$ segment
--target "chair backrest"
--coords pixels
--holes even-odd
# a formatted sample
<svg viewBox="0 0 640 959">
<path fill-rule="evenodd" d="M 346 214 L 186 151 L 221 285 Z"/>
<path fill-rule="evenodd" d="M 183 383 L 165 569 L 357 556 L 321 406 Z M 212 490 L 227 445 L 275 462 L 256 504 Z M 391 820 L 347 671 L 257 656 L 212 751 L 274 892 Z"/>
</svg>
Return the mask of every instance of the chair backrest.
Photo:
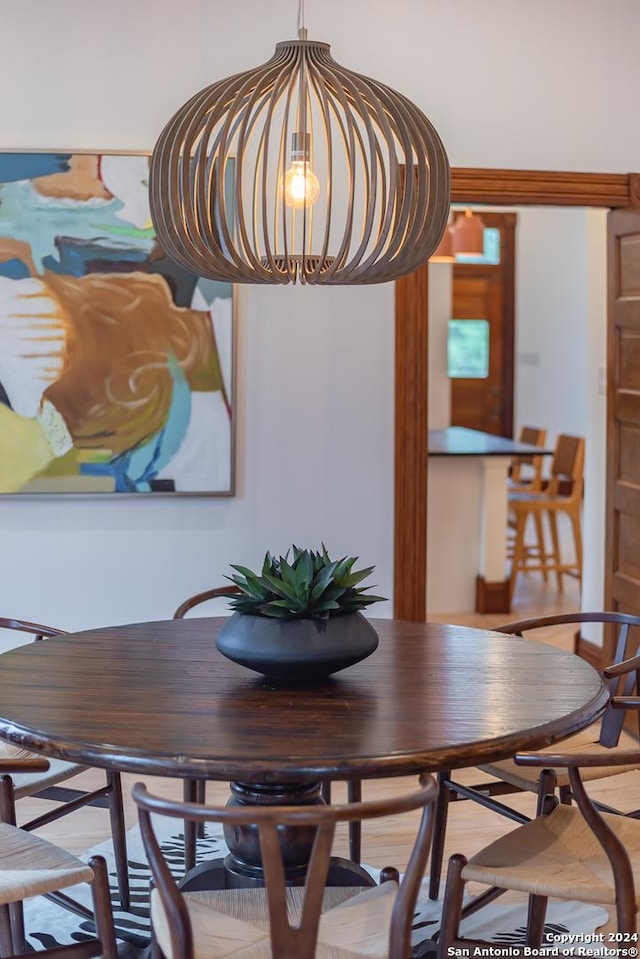
<svg viewBox="0 0 640 959">
<path fill-rule="evenodd" d="M 135 783 L 132 794 L 138 808 L 141 834 L 155 885 L 163 907 L 171 937 L 172 953 L 182 959 L 192 959 L 194 946 L 189 917 L 184 901 L 163 854 L 154 829 L 152 815 L 168 816 L 198 823 L 219 822 L 230 827 L 255 827 L 258 831 L 268 913 L 272 955 L 281 959 L 313 959 L 316 950 L 323 895 L 326 884 L 336 823 L 383 817 L 422 808 L 422 815 L 416 840 L 393 907 L 390 926 L 389 959 L 409 959 L 411 923 L 430 848 L 433 809 L 438 788 L 432 775 L 420 776 L 420 788 L 414 792 L 387 799 L 338 805 L 276 806 L 233 805 L 220 807 L 173 801 L 149 794 L 143 783 Z M 284 867 L 280 842 L 281 831 L 288 828 L 313 829 L 314 838 L 302 896 L 301 920 L 298 926 L 291 925 L 288 915 Z"/>
<path fill-rule="evenodd" d="M 640 647 L 640 632 L 633 631 L 633 636 L 629 635 L 632 627 L 640 628 L 640 617 L 618 612 L 600 611 L 602 612 L 584 612 L 552 615 L 511 623 L 496 627 L 497 631 L 521 636 L 530 631 L 544 628 L 570 624 L 609 624 L 613 627 L 617 627 L 613 658 L 609 665 L 617 664 L 635 655 Z M 613 708 L 610 703 L 606 709 L 601 722 L 599 742 L 604 746 L 611 747 L 617 745 L 622 731 L 625 717 L 624 710 Z M 610 696 L 628 696 L 638 692 L 636 685 L 636 673 L 632 672 L 608 681 Z"/>
<path fill-rule="evenodd" d="M 548 494 L 551 496 L 566 495 L 568 499 L 577 502 L 582 499 L 585 452 L 585 438 L 563 434 L 559 434 L 557 438 L 554 453 L 551 464 L 548 485 Z"/>
<path fill-rule="evenodd" d="M 514 484 L 524 484 L 533 491 L 539 491 L 542 486 L 542 467 L 543 457 L 532 454 L 513 457 L 511 465 L 511 478 Z M 543 448 L 546 441 L 547 431 L 539 427 L 522 426 L 519 433 L 518 441 Z"/>
<path fill-rule="evenodd" d="M 538 427 L 522 426 L 519 433 L 519 441 L 528 444 L 538 446 L 543 446 L 546 439 L 546 430 Z"/>
<path fill-rule="evenodd" d="M 32 634 L 36 640 L 62 635 L 65 631 L 35 623 L 8 618 L 0 617 L 0 629 L 14 630 Z"/>
<path fill-rule="evenodd" d="M 230 594 L 242 592 L 237 586 L 231 585 L 224 587 L 218 587 L 203 591 L 188 598 L 177 608 L 173 615 L 174 619 L 184 618 L 189 611 L 196 606 L 219 597 L 224 597 Z"/>
</svg>

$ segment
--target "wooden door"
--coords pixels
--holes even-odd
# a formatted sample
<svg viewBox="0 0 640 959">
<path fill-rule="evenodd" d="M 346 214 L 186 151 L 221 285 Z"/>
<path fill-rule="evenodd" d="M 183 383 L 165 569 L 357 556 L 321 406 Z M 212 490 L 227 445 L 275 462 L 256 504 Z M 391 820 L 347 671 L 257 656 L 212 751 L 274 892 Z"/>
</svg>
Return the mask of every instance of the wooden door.
<svg viewBox="0 0 640 959">
<path fill-rule="evenodd" d="M 499 272 L 493 267 L 474 266 L 455 266 L 453 270 L 452 322 L 449 334 L 450 345 L 453 335 L 463 335 L 466 327 L 474 331 L 477 340 L 478 366 L 474 376 L 455 375 L 458 371 L 451 370 L 451 424 L 498 435 L 511 435 L 504 432 L 505 421 L 508 421 L 508 406 L 514 402 L 505 389 L 503 378 L 503 298 Z"/>
<path fill-rule="evenodd" d="M 478 340 L 476 360 L 479 364 L 470 376 L 464 376 L 464 368 L 457 371 L 450 365 L 451 385 L 451 424 L 509 437 L 513 435 L 515 284 L 515 236 L 516 214 L 481 212 L 485 226 L 500 229 L 499 263 L 456 263 L 453 268 L 452 323 L 450 327 L 450 346 L 454 336 L 464 336 L 466 325 Z"/>
<path fill-rule="evenodd" d="M 606 545 L 605 574 L 605 608 L 640 615 L 640 209 L 615 210 L 608 216 L 608 344 Z M 604 647 L 605 662 L 609 661 L 612 651 L 610 638 L 606 636 Z"/>
</svg>

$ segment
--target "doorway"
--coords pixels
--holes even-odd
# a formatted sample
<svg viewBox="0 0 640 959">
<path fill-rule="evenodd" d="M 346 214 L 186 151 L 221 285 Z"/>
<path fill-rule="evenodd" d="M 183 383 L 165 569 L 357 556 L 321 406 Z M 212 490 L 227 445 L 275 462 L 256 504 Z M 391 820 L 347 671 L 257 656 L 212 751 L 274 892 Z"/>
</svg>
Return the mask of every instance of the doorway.
<svg viewBox="0 0 640 959">
<path fill-rule="evenodd" d="M 426 414 L 428 399 L 428 269 L 422 268 L 396 282 L 395 379 L 394 601 L 394 616 L 401 619 L 424 621 L 426 614 L 426 516 L 428 437 Z M 640 206 L 640 175 L 503 170 L 488 170 L 476 168 L 453 168 L 451 202 L 468 204 L 579 206 L 609 209 Z"/>
</svg>

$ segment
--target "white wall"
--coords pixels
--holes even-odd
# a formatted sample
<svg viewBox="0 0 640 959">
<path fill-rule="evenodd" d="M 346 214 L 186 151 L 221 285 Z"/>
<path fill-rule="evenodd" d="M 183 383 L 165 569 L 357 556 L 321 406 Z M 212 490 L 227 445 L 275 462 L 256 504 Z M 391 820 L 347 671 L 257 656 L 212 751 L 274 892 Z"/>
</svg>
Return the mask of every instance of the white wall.
<svg viewBox="0 0 640 959">
<path fill-rule="evenodd" d="M 546 426 L 548 443 L 553 446 L 558 432 L 585 436 L 589 429 L 586 399 L 587 367 L 588 293 L 587 228 L 586 209 L 541 208 L 518 209 L 516 252 L 516 294 L 515 399 L 514 420 L 517 430 L 522 424 Z M 600 253 L 604 263 L 606 254 L 604 244 Z"/>
<path fill-rule="evenodd" d="M 603 379 L 606 363 L 606 212 L 601 210 L 544 208 L 519 210 L 517 232 L 515 418 L 517 426 L 525 424 L 548 427 L 547 445 L 553 446 L 558 432 L 586 436 L 586 447 L 583 522 L 584 555 L 582 609 L 602 609 L 604 598 L 604 518 L 606 471 L 606 398 Z M 595 629 L 588 638 L 596 640 L 601 633 Z"/>
<path fill-rule="evenodd" d="M 14 498 L 1 500 L 3 610 L 69 627 L 167 616 L 182 597 L 218 580 L 230 561 L 255 562 L 266 548 L 280 549 L 293 539 L 325 543 L 336 552 L 352 551 L 378 566 L 376 581 L 386 596 L 392 591 L 393 441 L 393 289 L 386 286 L 348 290 L 242 289 L 239 308 L 238 493 L 234 499 L 39 500 Z M 331 41 L 336 59 L 402 90 L 419 104 L 435 123 L 455 165 L 624 172 L 638 168 L 640 125 L 629 122 L 632 94 L 640 78 L 636 46 L 640 22 L 640 6 L 633 0 L 541 0 L 525 7 L 510 0 L 397 0 L 393 5 L 379 0 L 309 0 L 306 13 L 310 35 Z M 0 59 L 0 148 L 150 149 L 165 121 L 184 100 L 203 85 L 268 59 L 276 41 L 294 34 L 297 5 L 293 0 L 245 0 L 236 4 L 197 0 L 136 0 L 110 5 L 84 0 L 5 0 L 2 11 L 3 55 Z"/>
<path fill-rule="evenodd" d="M 606 396 L 604 387 L 606 363 L 606 212 L 601 210 L 540 208 L 519 210 L 517 244 L 516 419 L 517 424 L 544 425 L 549 429 L 548 442 L 552 446 L 559 431 L 586 437 L 585 492 L 583 515 L 583 537 L 586 544 L 583 575 L 582 608 L 591 610 L 602 608 L 604 596 L 604 520 L 606 469 Z"/>
</svg>

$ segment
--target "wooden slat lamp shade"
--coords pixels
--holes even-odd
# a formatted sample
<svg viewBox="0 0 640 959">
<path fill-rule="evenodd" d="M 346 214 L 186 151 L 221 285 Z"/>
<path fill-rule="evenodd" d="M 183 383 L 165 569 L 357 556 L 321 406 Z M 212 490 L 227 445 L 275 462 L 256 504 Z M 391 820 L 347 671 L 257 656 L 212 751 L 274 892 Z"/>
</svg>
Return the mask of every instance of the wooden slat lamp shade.
<svg viewBox="0 0 640 959">
<path fill-rule="evenodd" d="M 328 44 L 307 40 L 304 28 L 300 39 L 277 44 L 274 56 L 264 65 L 215 83 L 193 96 L 166 125 L 151 156 L 150 207 L 158 241 L 168 254 L 191 273 L 230 282 L 336 284 L 385 282 L 412 272 L 427 260 L 438 244 L 449 216 L 450 172 L 446 152 L 431 122 L 410 100 L 381 83 L 343 68 L 331 56 Z"/>
</svg>

